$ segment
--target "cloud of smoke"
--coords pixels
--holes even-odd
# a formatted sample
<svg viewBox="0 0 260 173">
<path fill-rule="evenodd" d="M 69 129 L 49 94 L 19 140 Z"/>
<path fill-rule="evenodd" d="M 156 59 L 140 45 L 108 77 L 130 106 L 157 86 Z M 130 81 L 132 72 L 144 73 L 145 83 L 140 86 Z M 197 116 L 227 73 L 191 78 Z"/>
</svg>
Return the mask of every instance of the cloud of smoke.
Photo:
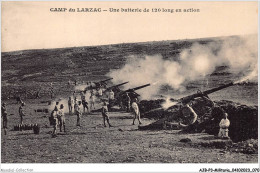
<svg viewBox="0 0 260 173">
<path fill-rule="evenodd" d="M 124 67 L 118 70 L 112 71 L 108 75 L 113 78 L 113 83 L 118 83 L 126 81 L 130 81 L 128 87 L 131 88 L 151 82 L 151 86 L 137 91 L 144 99 L 150 99 L 159 92 L 161 85 L 168 85 L 177 90 L 181 90 L 185 88 L 184 83 L 187 82 L 197 80 L 214 72 L 217 66 L 225 65 L 229 67 L 230 72 L 238 74 L 239 73 L 244 74 L 244 79 L 257 80 L 257 55 L 258 51 L 257 40 L 257 36 L 246 36 L 244 37 L 229 37 L 222 40 L 216 40 L 205 45 L 195 43 L 188 49 L 184 49 L 180 54 L 178 61 L 170 60 L 165 60 L 161 55 L 147 56 L 143 58 L 138 58 L 133 56 L 129 57 Z"/>
</svg>

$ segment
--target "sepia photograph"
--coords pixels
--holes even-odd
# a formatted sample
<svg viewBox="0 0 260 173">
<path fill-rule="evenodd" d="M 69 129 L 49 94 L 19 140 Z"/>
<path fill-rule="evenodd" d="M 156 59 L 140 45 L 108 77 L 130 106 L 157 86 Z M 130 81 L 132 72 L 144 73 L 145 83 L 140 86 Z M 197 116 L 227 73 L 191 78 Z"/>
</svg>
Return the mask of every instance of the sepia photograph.
<svg viewBox="0 0 260 173">
<path fill-rule="evenodd" d="M 213 1 L 141 1 L 137 2 L 115 1 L 96 2 L 92 1 L 49 1 L 1 1 L 1 166 L 1 172 L 81 172 L 132 171 L 159 172 L 163 166 L 165 172 L 259 172 L 258 157 L 258 14 L 258 1 L 234 1 L 227 2 Z M 149 163 L 149 168 L 140 169 Z M 81 164 L 82 168 L 73 166 Z"/>
</svg>

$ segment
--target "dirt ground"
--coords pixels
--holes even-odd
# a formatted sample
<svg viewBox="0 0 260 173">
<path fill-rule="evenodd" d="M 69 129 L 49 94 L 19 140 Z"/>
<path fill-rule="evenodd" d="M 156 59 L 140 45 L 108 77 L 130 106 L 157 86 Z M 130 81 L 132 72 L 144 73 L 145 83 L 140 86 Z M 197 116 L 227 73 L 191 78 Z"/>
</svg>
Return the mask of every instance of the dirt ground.
<svg viewBox="0 0 260 173">
<path fill-rule="evenodd" d="M 48 114 L 32 112 L 36 107 L 44 107 L 44 104 L 32 103 L 36 101 L 32 101 L 26 105 L 28 114 L 25 118 L 24 124 L 37 123 L 41 126 L 40 134 L 36 135 L 31 130 L 23 131 L 12 131 L 14 125 L 19 123 L 18 109 L 19 105 L 12 103 L 8 103 L 7 112 L 15 114 L 8 117 L 8 128 L 7 135 L 3 135 L 3 128 L 1 135 L 1 162 L 4 163 L 257 163 L 258 159 L 258 154 L 246 154 L 231 152 L 223 149 L 207 148 L 200 145 L 201 142 L 207 142 L 214 137 L 204 133 L 190 134 L 181 134 L 176 130 L 148 131 L 142 131 L 138 130 L 138 123 L 132 126 L 132 114 L 123 112 L 110 112 L 110 120 L 113 127 L 109 128 L 102 125 L 102 118 L 101 113 L 83 114 L 81 121 L 81 127 L 76 127 L 76 116 L 72 115 L 66 114 L 66 132 L 59 132 L 56 138 L 51 138 L 51 132 L 53 128 L 49 125 Z M 191 138 L 191 143 L 183 143 L 179 141 L 184 138 Z M 153 121 L 148 119 L 143 119 L 143 124 L 148 124 Z"/>
</svg>

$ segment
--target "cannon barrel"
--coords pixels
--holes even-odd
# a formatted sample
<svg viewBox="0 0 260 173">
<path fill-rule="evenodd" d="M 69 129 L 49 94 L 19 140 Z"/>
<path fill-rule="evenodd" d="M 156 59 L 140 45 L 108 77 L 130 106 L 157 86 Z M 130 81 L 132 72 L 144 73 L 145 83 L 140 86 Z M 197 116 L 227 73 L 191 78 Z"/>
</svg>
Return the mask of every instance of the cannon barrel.
<svg viewBox="0 0 260 173">
<path fill-rule="evenodd" d="M 125 92 L 123 93 L 127 92 L 131 92 L 141 89 L 145 87 L 150 86 L 150 84 L 146 84 L 141 86 L 140 86 L 123 91 Z"/>
<path fill-rule="evenodd" d="M 119 84 L 118 84 L 110 87 L 106 89 L 106 91 L 110 90 L 110 89 L 124 85 L 130 82 L 124 82 Z"/>
<path fill-rule="evenodd" d="M 196 93 L 188 96 L 186 96 L 177 100 L 179 102 L 181 102 L 185 104 L 189 102 L 191 100 L 195 98 L 200 97 L 207 96 L 207 95 L 212 93 L 223 89 L 234 85 L 234 83 L 232 82 L 227 84 L 226 84 L 219 87 L 218 87 L 211 89 L 201 92 Z"/>
<path fill-rule="evenodd" d="M 103 83 L 107 81 L 112 80 L 114 78 L 111 78 L 97 82 L 94 83 Z"/>
</svg>

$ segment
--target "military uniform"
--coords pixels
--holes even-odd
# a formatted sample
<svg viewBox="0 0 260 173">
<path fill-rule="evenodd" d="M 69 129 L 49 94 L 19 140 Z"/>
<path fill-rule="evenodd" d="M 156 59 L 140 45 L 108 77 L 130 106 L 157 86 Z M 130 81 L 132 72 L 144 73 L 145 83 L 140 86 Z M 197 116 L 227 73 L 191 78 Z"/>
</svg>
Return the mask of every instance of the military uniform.
<svg viewBox="0 0 260 173">
<path fill-rule="evenodd" d="M 105 121 L 107 121 L 108 125 L 110 126 L 108 127 L 112 127 L 109 121 L 108 110 L 107 106 L 105 103 L 102 107 L 102 115 L 103 119 L 104 127 L 106 127 L 106 125 Z"/>
<path fill-rule="evenodd" d="M 65 131 L 65 117 L 63 107 L 61 107 L 58 111 L 57 115 L 58 121 L 58 123 L 60 127 L 60 132 L 62 132 L 62 125 L 64 129 L 64 133 Z"/>
<path fill-rule="evenodd" d="M 131 99 L 127 93 L 126 98 L 127 113 L 128 112 L 130 112 L 131 105 L 130 107 L 131 103 L 130 105 L 131 101 Z"/>
<path fill-rule="evenodd" d="M 223 118 L 220 122 L 219 124 L 220 128 L 218 135 L 218 137 L 225 138 L 229 138 L 228 133 L 229 130 L 228 129 L 229 125 L 230 127 L 230 122 L 227 118 Z"/>
<path fill-rule="evenodd" d="M 24 107 L 22 104 L 19 108 L 20 122 L 20 124 L 23 124 L 23 117 L 25 116 L 25 112 Z"/>
<path fill-rule="evenodd" d="M 80 105 L 81 104 L 75 103 L 74 107 L 75 113 L 77 116 L 77 122 L 76 126 L 80 126 L 80 122 L 81 114 Z"/>
<path fill-rule="evenodd" d="M 95 110 L 95 104 L 94 106 L 95 102 L 95 96 L 92 94 L 91 93 L 90 100 L 90 108 L 92 111 L 94 107 Z"/>
<path fill-rule="evenodd" d="M 74 102 L 72 98 L 70 96 L 68 102 L 69 113 L 71 113 L 73 108 L 73 106 L 72 106 Z"/>
<path fill-rule="evenodd" d="M 139 124 L 142 124 L 140 120 L 140 113 L 139 108 L 136 102 L 136 99 L 132 104 L 132 108 L 134 113 L 133 126 L 136 118 L 137 118 L 139 122 Z"/>
<path fill-rule="evenodd" d="M 57 113 L 54 109 L 51 114 L 52 122 L 53 120 L 52 124 L 54 129 L 53 130 L 52 136 L 55 137 L 57 134 L 57 128 L 58 122 Z"/>
</svg>

